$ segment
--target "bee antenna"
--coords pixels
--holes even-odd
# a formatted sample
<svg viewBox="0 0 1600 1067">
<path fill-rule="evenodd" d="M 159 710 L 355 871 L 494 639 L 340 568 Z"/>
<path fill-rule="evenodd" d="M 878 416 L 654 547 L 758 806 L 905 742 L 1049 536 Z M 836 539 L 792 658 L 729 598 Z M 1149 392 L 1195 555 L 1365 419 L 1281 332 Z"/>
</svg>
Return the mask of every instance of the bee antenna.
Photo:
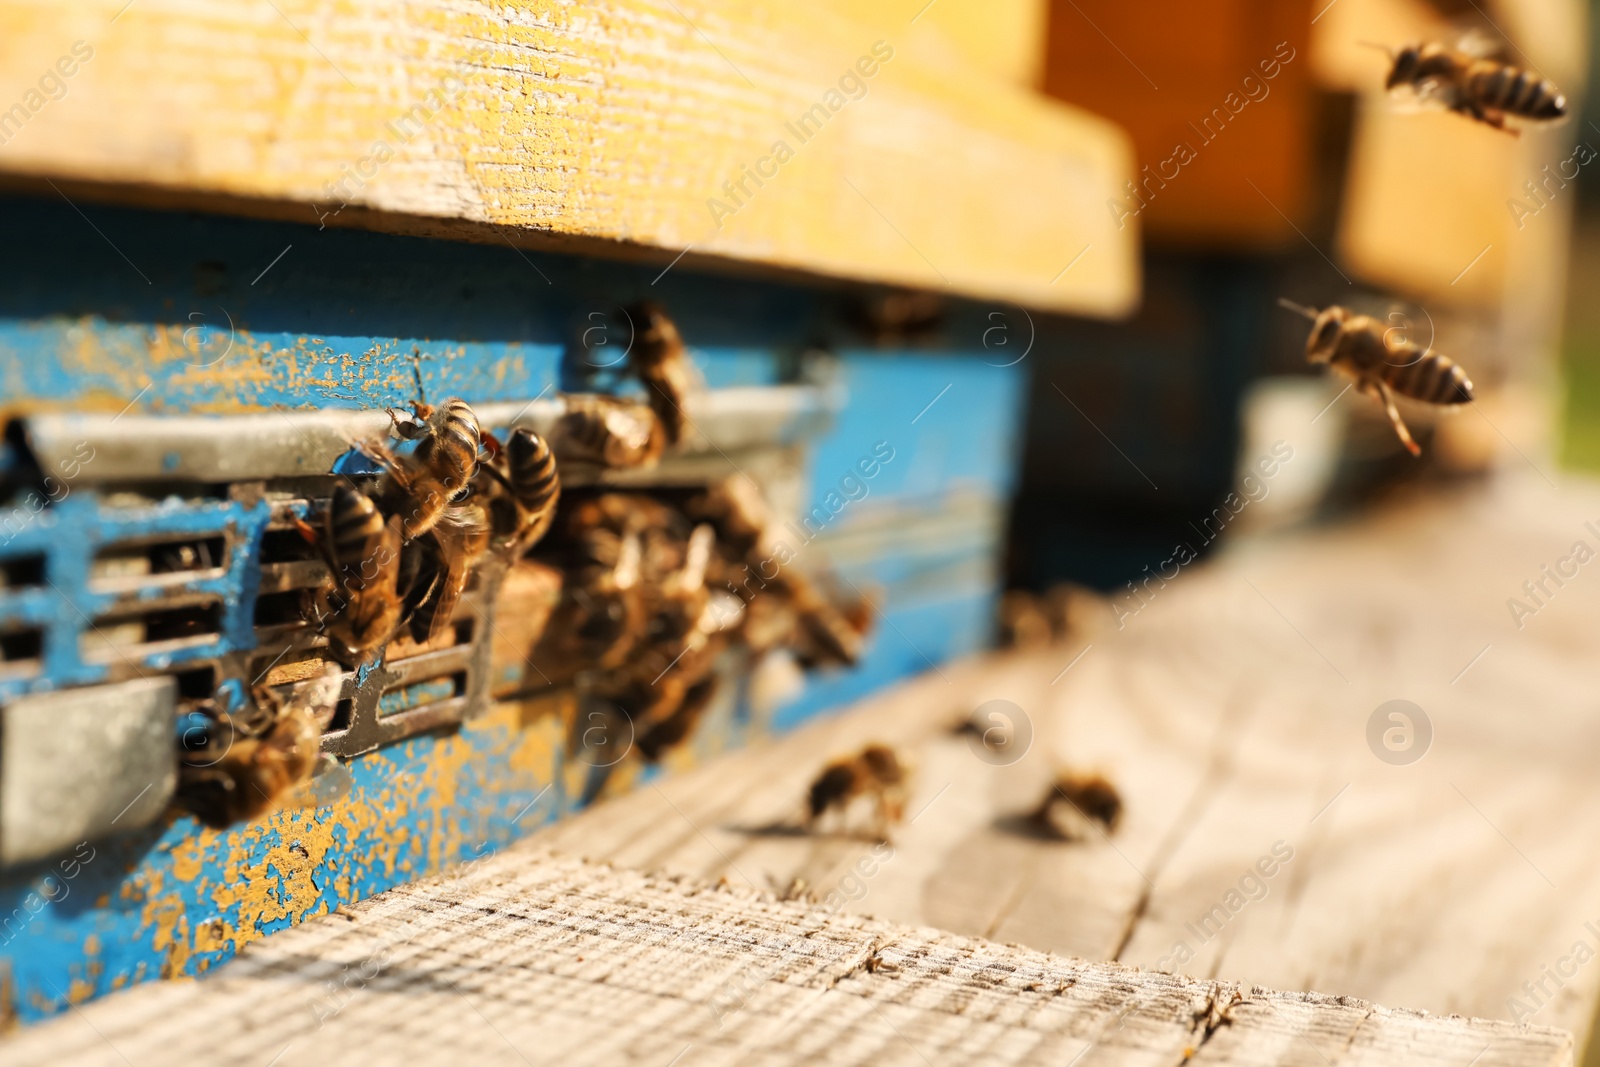
<svg viewBox="0 0 1600 1067">
<path fill-rule="evenodd" d="M 1394 49 L 1386 45 L 1376 42 L 1363 40 L 1356 43 L 1362 46 L 1376 49 L 1383 52 L 1392 60 L 1397 57 Z"/>
<path fill-rule="evenodd" d="M 420 350 L 414 346 L 412 356 L 413 373 L 416 386 L 419 403 L 427 405 L 420 362 Z"/>
<path fill-rule="evenodd" d="M 1281 298 L 1277 301 L 1279 305 L 1300 315 L 1314 322 L 1318 318 L 1319 312 L 1315 309 L 1298 304 L 1285 298 Z"/>
</svg>

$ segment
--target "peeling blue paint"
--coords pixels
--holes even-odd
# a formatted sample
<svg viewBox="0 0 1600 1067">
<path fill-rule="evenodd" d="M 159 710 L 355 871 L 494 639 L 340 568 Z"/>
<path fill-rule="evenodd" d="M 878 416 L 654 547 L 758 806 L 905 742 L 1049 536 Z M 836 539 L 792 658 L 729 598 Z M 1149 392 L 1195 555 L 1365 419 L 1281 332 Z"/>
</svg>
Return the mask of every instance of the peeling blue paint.
<svg viewBox="0 0 1600 1067">
<path fill-rule="evenodd" d="M 89 217 L 137 257 L 148 287 L 66 205 L 0 198 L 0 224 L 30 259 L 0 263 L 0 406 L 13 413 L 44 406 L 167 412 L 409 406 L 415 399 L 413 355 L 429 400 L 457 394 L 472 402 L 531 398 L 547 390 L 633 385 L 575 355 L 574 336 L 645 295 L 666 303 L 691 343 L 695 364 L 711 387 L 794 381 L 802 352 L 828 343 L 840 328 L 837 293 L 706 275 L 623 264 L 363 233 L 88 207 Z M 24 1021 L 63 1010 L 68 1002 L 165 974 L 201 974 L 259 935 L 497 849 L 581 804 L 583 769 L 569 766 L 553 721 L 496 714 L 449 734 L 419 736 L 351 761 L 353 799 L 333 808 L 278 813 L 267 823 L 211 835 L 185 815 L 90 845 L 96 857 L 64 882 L 63 859 L 0 875 L 0 964 Z M 839 381 L 849 400 L 833 431 L 811 445 L 810 506 L 830 509 L 825 531 L 808 550 L 880 597 L 885 620 L 859 668 L 814 676 L 772 724 L 778 730 L 987 644 L 998 584 L 1000 515 L 1012 486 L 1025 369 L 984 366 L 978 327 L 962 335 L 958 308 L 946 353 L 880 353 L 840 346 Z M 31 677 L 0 670 L 0 701 L 52 687 L 95 684 L 127 664 L 83 655 L 83 635 L 120 597 L 90 582 L 90 563 L 104 546 L 139 537 L 227 536 L 227 567 L 185 586 L 221 604 L 217 635 L 187 648 L 135 657 L 138 670 L 169 670 L 251 647 L 267 503 L 174 497 L 138 507 L 69 481 L 67 495 L 49 506 L 0 509 L 0 561 L 44 557 L 44 583 L 0 589 L 0 627 L 44 630 L 44 661 Z M 896 449 L 864 494 L 835 511 L 827 495 L 880 440 Z M 740 699 L 692 742 L 698 752 L 740 743 L 756 725 Z M 254 287 L 246 282 L 290 240 L 298 253 Z M 197 312 L 238 332 L 184 335 Z M 236 708 L 247 699 L 242 682 L 227 679 L 216 696 Z M 0 443 L 0 480 L 19 471 L 19 454 Z M 68 894 L 31 912 L 49 877 Z M 355 452 L 340 460 L 349 474 L 373 468 Z M 385 697 L 392 712 L 416 697 L 409 691 Z M 650 766 L 636 780 L 647 783 L 665 771 Z"/>
</svg>

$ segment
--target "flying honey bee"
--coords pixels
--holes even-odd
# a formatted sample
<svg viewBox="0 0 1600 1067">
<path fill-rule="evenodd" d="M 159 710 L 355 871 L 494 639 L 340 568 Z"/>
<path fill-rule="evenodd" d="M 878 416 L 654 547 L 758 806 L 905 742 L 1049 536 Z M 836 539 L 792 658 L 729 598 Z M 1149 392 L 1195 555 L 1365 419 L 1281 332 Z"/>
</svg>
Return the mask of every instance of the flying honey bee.
<svg viewBox="0 0 1600 1067">
<path fill-rule="evenodd" d="M 828 811 L 837 811 L 841 820 L 851 801 L 860 796 L 871 796 L 875 806 L 875 830 L 879 839 L 886 839 L 889 825 L 901 821 L 910 772 L 907 762 L 888 746 L 876 743 L 868 745 L 855 755 L 837 760 L 827 765 L 810 785 L 804 822 L 809 832 Z"/>
<path fill-rule="evenodd" d="M 332 573 L 332 584 L 319 593 L 318 615 L 327 622 L 328 635 L 352 654 L 361 655 L 384 644 L 400 625 L 403 603 L 399 582 L 402 554 L 402 519 L 397 515 L 386 520 L 372 499 L 360 490 L 343 486 L 336 489 L 324 517 L 322 532 L 299 518 L 294 522 L 301 535 L 320 552 Z"/>
<path fill-rule="evenodd" d="M 1539 75 L 1501 61 L 1433 43 L 1405 47 L 1396 53 L 1380 45 L 1370 45 L 1389 52 L 1394 62 L 1385 84 L 1390 90 L 1409 85 L 1422 99 L 1435 99 L 1449 109 L 1516 136 L 1520 131 L 1506 124 L 1508 118 L 1539 122 L 1553 121 L 1567 115 L 1567 100 L 1554 84 Z"/>
<path fill-rule="evenodd" d="M 1069 840 L 1084 838 L 1091 824 L 1097 823 L 1107 834 L 1114 832 L 1120 820 L 1123 806 L 1120 794 L 1110 781 L 1101 775 L 1064 772 L 1055 779 L 1032 818 L 1042 830 Z"/>
<path fill-rule="evenodd" d="M 693 372 L 680 334 L 675 324 L 660 305 L 646 300 L 628 309 L 627 314 L 635 329 L 634 339 L 628 353 L 632 368 L 649 390 L 649 403 L 661 424 L 666 446 L 676 445 L 681 439 L 687 423 L 684 407 L 693 385 Z"/>
<path fill-rule="evenodd" d="M 1327 364 L 1354 380 L 1355 387 L 1381 403 L 1401 442 L 1412 455 L 1420 455 L 1420 446 L 1413 440 L 1396 406 L 1394 393 L 1430 405 L 1458 405 L 1473 401 L 1473 385 L 1464 371 L 1450 359 L 1414 343 L 1369 316 L 1356 314 L 1336 304 L 1320 311 L 1280 299 L 1280 304 L 1310 319 L 1314 323 L 1307 342 L 1307 359 L 1314 364 Z"/>
<path fill-rule="evenodd" d="M 396 432 L 403 438 L 417 442 L 409 454 L 398 454 L 383 443 L 370 442 L 360 446 L 387 468 L 376 492 L 383 514 L 402 517 L 404 540 L 412 540 L 431 530 L 450 503 L 469 483 L 477 469 L 483 434 L 473 409 L 460 398 L 449 398 L 436 408 L 421 402 L 415 405 L 415 417 L 410 421 L 393 420 Z"/>
<path fill-rule="evenodd" d="M 562 460 L 594 464 L 613 470 L 653 466 L 659 458 L 664 444 L 664 429 L 653 411 L 647 406 L 603 395 L 567 395 L 565 413 L 558 422 L 554 433 L 553 448 Z"/>
<path fill-rule="evenodd" d="M 239 822 L 253 820 L 283 804 L 316 803 L 308 784 L 318 763 L 320 735 L 333 718 L 344 676 L 332 665 L 323 674 L 307 682 L 285 699 L 267 687 L 256 690 L 256 706 L 248 717 L 221 713 L 206 746 L 190 754 L 181 769 L 179 797 L 204 824 L 219 829 Z"/>
</svg>

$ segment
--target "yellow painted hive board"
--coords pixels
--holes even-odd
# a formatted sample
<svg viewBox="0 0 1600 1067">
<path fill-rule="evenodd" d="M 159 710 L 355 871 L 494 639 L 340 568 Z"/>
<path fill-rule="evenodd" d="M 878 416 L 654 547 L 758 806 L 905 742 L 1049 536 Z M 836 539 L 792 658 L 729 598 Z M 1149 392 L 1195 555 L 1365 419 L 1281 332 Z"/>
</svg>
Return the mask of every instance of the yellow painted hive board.
<svg viewBox="0 0 1600 1067">
<path fill-rule="evenodd" d="M 1138 296 L 1137 229 L 1116 229 L 1104 205 L 1133 172 L 1130 144 L 1118 127 L 977 71 L 930 61 L 915 47 L 914 4 L 900 29 L 876 16 L 869 27 L 833 9 L 760 0 L 630 0 L 626 2 L 388 3 L 381 0 L 0 0 L 0 180 L 107 197 L 500 242 L 505 240 L 592 253 L 697 258 L 1001 298 L 1036 307 L 1107 317 L 1128 312 Z"/>
</svg>

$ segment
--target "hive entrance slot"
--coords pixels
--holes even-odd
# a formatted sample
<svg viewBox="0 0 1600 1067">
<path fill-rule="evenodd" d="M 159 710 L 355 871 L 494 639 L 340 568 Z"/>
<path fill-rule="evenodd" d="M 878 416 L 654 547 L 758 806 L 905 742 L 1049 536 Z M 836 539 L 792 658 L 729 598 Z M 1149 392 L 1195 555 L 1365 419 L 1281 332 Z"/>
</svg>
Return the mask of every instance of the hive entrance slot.
<svg viewBox="0 0 1600 1067">
<path fill-rule="evenodd" d="M 262 538 L 260 553 L 260 560 L 262 564 L 311 561 L 321 559 L 314 546 L 308 542 L 298 529 L 291 528 L 266 529 Z"/>
<path fill-rule="evenodd" d="M 44 585 L 46 558 L 43 553 L 0 560 L 0 590 L 6 589 L 36 587 Z"/>
<path fill-rule="evenodd" d="M 465 672 L 457 672 L 426 680 L 415 681 L 385 693 L 379 699 L 379 716 L 397 714 L 465 695 L 467 688 L 467 676 Z"/>
<path fill-rule="evenodd" d="M 292 589 L 284 592 L 268 593 L 260 594 L 256 601 L 254 613 L 254 625 L 258 627 L 276 627 L 290 625 L 299 625 L 305 623 L 303 606 L 305 597 L 300 589 Z"/>
<path fill-rule="evenodd" d="M 324 733 L 333 733 L 345 731 L 350 727 L 352 720 L 354 703 L 352 699 L 347 698 L 341 700 L 337 703 L 331 720 Z"/>
<path fill-rule="evenodd" d="M 179 538 L 154 542 L 135 542 L 109 545 L 98 552 L 91 566 L 91 582 L 99 586 L 119 585 L 157 576 L 184 575 L 194 576 L 221 572 L 227 566 L 227 545 L 225 537 L 219 535 Z"/>
<path fill-rule="evenodd" d="M 143 612 L 119 611 L 96 618 L 92 627 L 81 635 L 81 649 L 86 659 L 102 661 L 118 658 L 132 650 L 142 653 L 186 647 L 210 642 L 220 633 L 222 614 L 221 602 L 209 601 L 191 605 L 160 608 Z"/>
<path fill-rule="evenodd" d="M 216 665 L 208 664 L 204 666 L 175 673 L 179 699 L 185 701 L 196 701 L 210 699 L 215 692 L 217 673 Z"/>
<path fill-rule="evenodd" d="M 27 628 L 0 632 L 0 668 L 9 671 L 24 669 L 31 665 L 36 665 L 42 659 L 43 645 L 43 630 L 36 628 Z"/>
</svg>

